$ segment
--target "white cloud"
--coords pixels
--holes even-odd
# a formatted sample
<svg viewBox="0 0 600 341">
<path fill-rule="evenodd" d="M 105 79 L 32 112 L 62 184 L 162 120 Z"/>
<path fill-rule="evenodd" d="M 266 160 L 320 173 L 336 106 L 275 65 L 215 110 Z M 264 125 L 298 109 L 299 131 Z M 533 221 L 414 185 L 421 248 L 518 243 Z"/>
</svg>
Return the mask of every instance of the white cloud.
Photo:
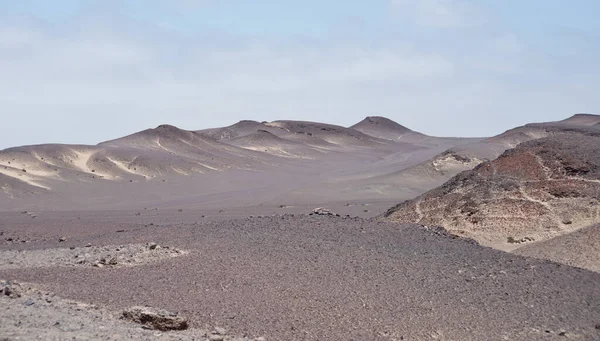
<svg viewBox="0 0 600 341">
<path fill-rule="evenodd" d="M 0 74 L 4 75 L 0 87 L 0 115 L 2 120 L 30 127 L 27 131 L 5 131 L 0 139 L 0 146 L 58 141 L 91 143 L 166 122 L 193 129 L 229 124 L 240 118 L 273 119 L 292 118 L 317 120 L 334 109 L 339 116 L 331 120 L 349 124 L 366 115 L 374 114 L 377 109 L 361 111 L 352 108 L 351 102 L 359 99 L 365 88 L 377 87 L 384 83 L 409 87 L 416 83 L 434 81 L 451 77 L 454 65 L 442 57 L 397 47 L 375 48 L 336 44 L 326 47 L 289 43 L 284 46 L 269 41 L 200 41 L 165 32 L 145 41 L 132 31 L 116 35 L 110 27 L 103 31 L 95 22 L 92 28 L 80 27 L 76 30 L 39 31 L 25 26 L 0 27 L 0 35 L 12 38 L 0 40 Z M 61 120 L 62 124 L 50 124 Z"/>
<path fill-rule="evenodd" d="M 445 28 L 454 28 L 474 26 L 478 25 L 484 22 L 484 17 L 479 9 L 463 0 L 390 0 L 393 9 L 401 16 L 420 25 L 432 27 Z"/>
</svg>

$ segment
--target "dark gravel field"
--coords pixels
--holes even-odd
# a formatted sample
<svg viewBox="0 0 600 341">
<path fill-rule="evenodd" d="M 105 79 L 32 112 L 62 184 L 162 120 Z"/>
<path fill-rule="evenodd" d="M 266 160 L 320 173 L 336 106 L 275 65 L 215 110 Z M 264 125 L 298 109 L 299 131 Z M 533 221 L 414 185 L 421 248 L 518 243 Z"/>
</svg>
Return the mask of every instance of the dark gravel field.
<svg viewBox="0 0 600 341">
<path fill-rule="evenodd" d="M 600 274 L 546 261 L 522 257 L 480 246 L 469 240 L 452 237 L 437 229 L 413 225 L 401 225 L 365 219 L 328 216 L 288 215 L 234 219 L 199 219 L 187 223 L 142 225 L 134 221 L 118 224 L 98 216 L 81 221 L 66 213 L 61 220 L 56 218 L 46 225 L 41 219 L 25 228 L 18 224 L 20 217 L 12 217 L 0 225 L 7 235 L 16 232 L 9 227 L 15 225 L 20 233 L 32 235 L 30 243 L 2 243 L 1 250 L 23 250 L 80 247 L 90 244 L 96 247 L 150 242 L 186 251 L 181 255 L 131 267 L 53 266 L 13 269 L 2 267 L 6 260 L 0 261 L 0 278 L 34 283 L 58 296 L 98 305 L 117 312 L 129 306 L 145 305 L 177 312 L 190 319 L 192 327 L 223 326 L 236 335 L 264 336 L 268 340 L 600 340 Z"/>
</svg>

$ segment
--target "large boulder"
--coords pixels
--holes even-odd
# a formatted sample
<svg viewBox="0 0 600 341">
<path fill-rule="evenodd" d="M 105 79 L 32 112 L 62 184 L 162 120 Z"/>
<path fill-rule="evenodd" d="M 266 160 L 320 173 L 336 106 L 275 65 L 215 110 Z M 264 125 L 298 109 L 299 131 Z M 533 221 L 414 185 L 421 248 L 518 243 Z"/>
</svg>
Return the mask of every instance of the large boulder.
<svg viewBox="0 0 600 341">
<path fill-rule="evenodd" d="M 123 311 L 123 318 L 143 325 L 151 329 L 155 329 L 163 331 L 174 330 L 184 330 L 188 328 L 188 324 L 187 320 L 176 313 L 169 312 L 169 311 L 144 307 L 136 306 L 131 308 L 130 308 Z"/>
</svg>

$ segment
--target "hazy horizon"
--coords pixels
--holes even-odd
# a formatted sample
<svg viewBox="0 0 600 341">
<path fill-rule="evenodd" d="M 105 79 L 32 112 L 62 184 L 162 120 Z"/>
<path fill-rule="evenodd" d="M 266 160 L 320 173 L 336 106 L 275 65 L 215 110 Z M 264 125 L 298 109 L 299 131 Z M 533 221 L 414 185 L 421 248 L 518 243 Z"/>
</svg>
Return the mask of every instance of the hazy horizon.
<svg viewBox="0 0 600 341">
<path fill-rule="evenodd" d="M 384 116 L 418 132 L 436 136 L 491 136 L 525 123 L 560 120 L 578 113 L 599 113 L 600 67 L 600 25 L 593 15 L 600 10 L 598 2 L 581 0 L 567 3 L 559 1 L 506 2 L 454 0 L 395 0 L 332 2 L 214 1 L 135 1 L 64 0 L 49 2 L 39 0 L 19 1 L 0 0 L 0 72 L 4 77 L 0 87 L 0 115 L 7 129 L 0 138 L 0 149 L 23 145 L 50 143 L 93 144 L 164 124 L 195 130 L 226 126 L 245 119 L 260 121 L 287 120 L 313 121 L 349 126 L 368 116 Z"/>
</svg>

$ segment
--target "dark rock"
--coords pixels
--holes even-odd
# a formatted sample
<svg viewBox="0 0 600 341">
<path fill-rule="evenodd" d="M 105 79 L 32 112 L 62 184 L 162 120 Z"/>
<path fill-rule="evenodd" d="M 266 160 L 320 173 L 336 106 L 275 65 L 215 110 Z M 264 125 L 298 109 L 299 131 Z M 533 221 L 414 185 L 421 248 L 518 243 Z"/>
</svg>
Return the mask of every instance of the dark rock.
<svg viewBox="0 0 600 341">
<path fill-rule="evenodd" d="M 136 306 L 123 311 L 123 318 L 143 325 L 152 329 L 155 329 L 163 331 L 174 330 L 183 330 L 188 328 L 188 321 L 174 313 L 164 310 L 157 310 L 147 307 L 142 307 Z"/>
<path fill-rule="evenodd" d="M 148 248 L 151 250 L 153 250 L 157 248 L 158 246 L 159 245 L 153 242 L 152 242 L 148 244 Z"/>
</svg>

